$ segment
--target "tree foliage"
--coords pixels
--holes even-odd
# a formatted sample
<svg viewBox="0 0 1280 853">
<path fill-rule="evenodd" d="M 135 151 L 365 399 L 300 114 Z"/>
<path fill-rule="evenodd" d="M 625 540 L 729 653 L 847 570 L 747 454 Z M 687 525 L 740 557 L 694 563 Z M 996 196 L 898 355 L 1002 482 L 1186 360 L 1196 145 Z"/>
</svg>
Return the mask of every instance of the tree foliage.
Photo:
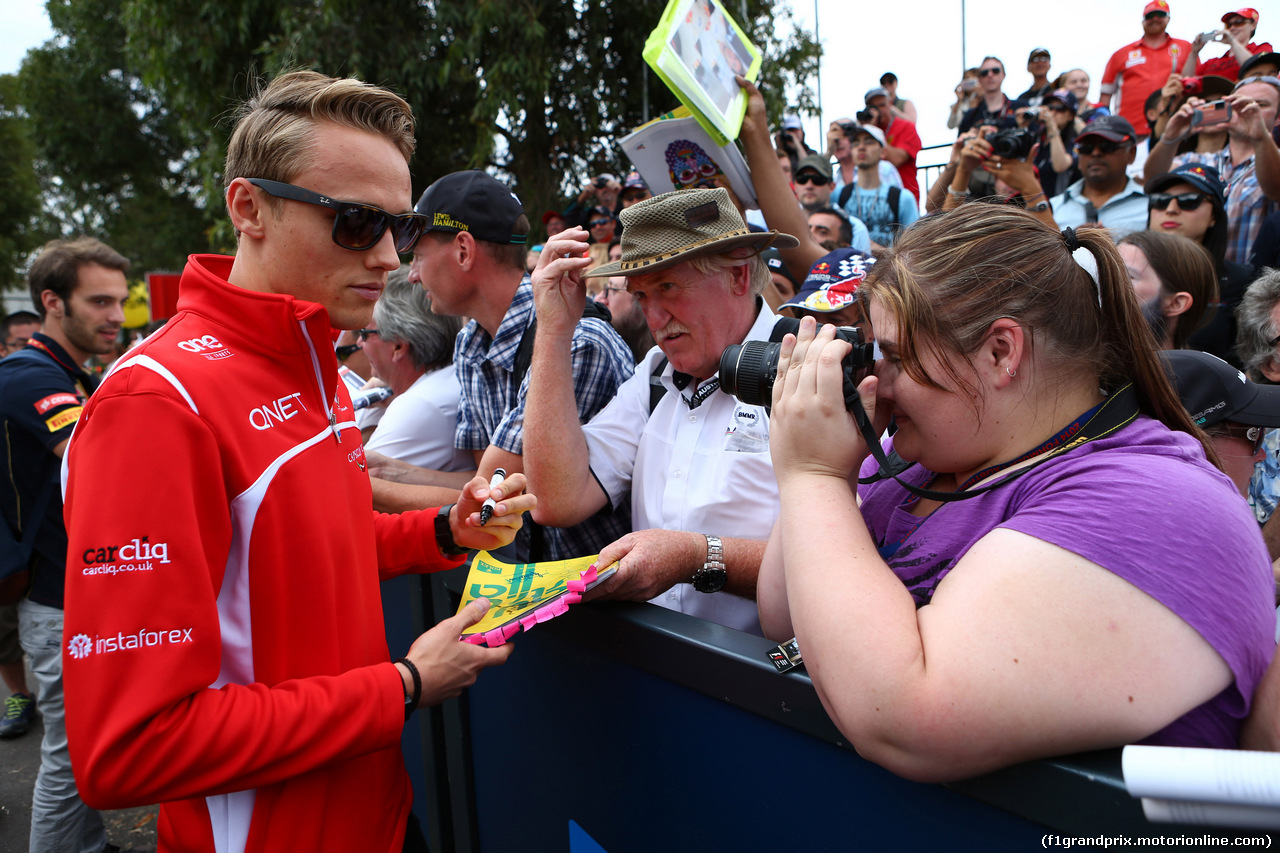
<svg viewBox="0 0 1280 853">
<path fill-rule="evenodd" d="M 21 75 L 33 118 L 41 128 L 40 156 L 48 162 L 46 198 L 62 222 L 131 240 L 178 240 L 198 224 L 200 247 L 211 233 L 215 248 L 229 249 L 232 237 L 222 212 L 221 170 L 234 109 L 265 79 L 292 68 L 311 68 L 330 75 L 348 75 L 390 87 L 410 101 L 418 120 L 418 148 L 410 165 L 416 194 L 437 177 L 457 169 L 484 168 L 510 181 L 532 214 L 557 206 L 592 174 L 629 168 L 615 140 L 645 120 L 675 107 L 678 102 L 640 58 L 644 42 L 663 11 L 665 0 L 382 0 L 374 5 L 364 0 L 49 0 L 50 15 L 59 40 L 29 55 Z M 788 10 L 777 0 L 735 0 L 732 11 L 766 55 L 763 88 L 772 112 L 780 117 L 785 90 L 801 92 L 799 107 L 811 107 L 802 85 L 815 73 L 819 50 L 809 34 L 796 30 Z M 150 256 L 140 246 L 117 246 L 135 257 Z"/>
<path fill-rule="evenodd" d="M 18 74 L 21 104 L 29 120 L 35 152 L 34 167 L 40 181 L 45 211 L 62 235 L 96 235 L 130 258 L 138 270 L 179 268 L 188 252 L 207 250 L 207 218 L 189 175 L 192 152 L 171 111 L 140 79 L 121 49 L 127 37 L 121 17 L 122 0 L 52 0 L 47 7 L 58 38 L 28 53 Z"/>
<path fill-rule="evenodd" d="M 52 234 L 50 223 L 42 215 L 40 182 L 34 167 L 35 147 L 30 137 L 30 123 L 19 106 L 17 78 L 13 75 L 0 75 L 0 151 L 5 153 L 0 159 L 0 220 L 6 224 L 0 231 L 0 289 L 9 289 L 22 284 L 21 270 L 25 267 L 27 255 Z"/>
</svg>

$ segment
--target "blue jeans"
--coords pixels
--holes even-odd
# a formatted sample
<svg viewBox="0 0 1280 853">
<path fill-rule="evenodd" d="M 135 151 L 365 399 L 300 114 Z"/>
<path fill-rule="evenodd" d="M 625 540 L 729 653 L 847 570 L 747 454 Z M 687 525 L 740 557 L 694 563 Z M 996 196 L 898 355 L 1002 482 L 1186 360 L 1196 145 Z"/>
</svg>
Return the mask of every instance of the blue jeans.
<svg viewBox="0 0 1280 853">
<path fill-rule="evenodd" d="M 71 767 L 65 725 L 62 661 L 63 610 L 23 599 L 18 606 L 20 641 L 29 658 L 38 706 L 44 720 L 44 734 L 41 750 L 41 762 L 33 794 L 30 840 L 30 853 L 100 853 L 106 845 L 105 829 L 100 813 L 88 807 L 79 797 Z"/>
</svg>

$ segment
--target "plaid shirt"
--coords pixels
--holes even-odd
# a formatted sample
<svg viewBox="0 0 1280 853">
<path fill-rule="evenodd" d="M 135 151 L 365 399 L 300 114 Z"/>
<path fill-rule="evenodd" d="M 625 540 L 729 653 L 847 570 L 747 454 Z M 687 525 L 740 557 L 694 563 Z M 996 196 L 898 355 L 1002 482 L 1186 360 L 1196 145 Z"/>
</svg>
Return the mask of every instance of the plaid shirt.
<svg viewBox="0 0 1280 853">
<path fill-rule="evenodd" d="M 527 372 L 517 389 L 514 382 L 515 359 L 523 337 L 534 316 L 532 285 L 526 274 L 493 338 L 473 319 L 462 331 L 455 342 L 454 361 L 462 391 L 454 446 L 466 450 L 484 450 L 491 444 L 514 454 L 522 454 L 524 411 L 530 376 Z M 634 357 L 608 321 L 588 317 L 577 324 L 570 348 L 579 421 L 585 424 L 613 398 L 618 387 L 634 373 Z M 590 555 L 630 531 L 630 502 L 625 506 L 603 512 L 572 528 L 559 529 L 547 528 L 547 540 L 555 559 Z"/>
<path fill-rule="evenodd" d="M 1280 210 L 1280 203 L 1267 198 L 1259 185 L 1252 155 L 1236 166 L 1232 163 L 1229 145 L 1215 153 L 1186 153 L 1175 158 L 1170 167 L 1171 171 L 1186 163 L 1199 163 L 1215 167 L 1227 186 L 1226 210 L 1228 219 L 1228 241 L 1225 258 L 1240 264 L 1248 264 L 1250 251 L 1263 222 L 1270 213 Z"/>
</svg>

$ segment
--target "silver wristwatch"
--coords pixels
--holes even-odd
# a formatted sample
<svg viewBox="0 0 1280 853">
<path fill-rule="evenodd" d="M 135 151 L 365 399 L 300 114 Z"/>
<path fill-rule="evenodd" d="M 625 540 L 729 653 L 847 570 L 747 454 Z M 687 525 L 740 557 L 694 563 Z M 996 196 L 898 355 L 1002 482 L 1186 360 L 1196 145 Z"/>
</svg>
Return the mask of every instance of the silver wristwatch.
<svg viewBox="0 0 1280 853">
<path fill-rule="evenodd" d="M 697 571 L 691 580 L 692 584 L 697 591 L 704 593 L 712 593 L 720 591 L 725 586 L 727 579 L 727 572 L 723 559 L 723 544 L 718 536 L 704 534 L 707 544 L 707 557 L 701 569 Z"/>
</svg>

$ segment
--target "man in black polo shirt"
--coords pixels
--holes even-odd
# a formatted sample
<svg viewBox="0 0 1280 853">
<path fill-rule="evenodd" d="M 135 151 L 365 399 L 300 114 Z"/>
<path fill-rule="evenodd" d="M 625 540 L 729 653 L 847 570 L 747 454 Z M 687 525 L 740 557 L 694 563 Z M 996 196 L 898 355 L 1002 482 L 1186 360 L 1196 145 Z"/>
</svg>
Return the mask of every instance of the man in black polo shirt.
<svg viewBox="0 0 1280 853">
<path fill-rule="evenodd" d="M 83 405 L 97 383 L 81 366 L 93 355 L 112 351 L 123 323 L 123 303 L 129 294 L 125 274 L 130 262 L 114 250 L 92 237 L 47 243 L 27 275 L 35 309 L 43 320 L 43 331 L 33 334 L 26 346 L 0 361 L 0 409 L 7 470 L 0 486 L 0 513 L 17 540 L 32 522 L 39 525 L 30 564 L 32 586 L 18 607 L 21 643 L 28 656 L 45 725 L 41 764 L 33 795 L 30 849 L 101 851 L 107 846 L 102 818 L 79 799 L 70 765 L 64 722 L 61 653 L 64 577 L 67 543 L 59 481 L 60 462 Z"/>
</svg>

